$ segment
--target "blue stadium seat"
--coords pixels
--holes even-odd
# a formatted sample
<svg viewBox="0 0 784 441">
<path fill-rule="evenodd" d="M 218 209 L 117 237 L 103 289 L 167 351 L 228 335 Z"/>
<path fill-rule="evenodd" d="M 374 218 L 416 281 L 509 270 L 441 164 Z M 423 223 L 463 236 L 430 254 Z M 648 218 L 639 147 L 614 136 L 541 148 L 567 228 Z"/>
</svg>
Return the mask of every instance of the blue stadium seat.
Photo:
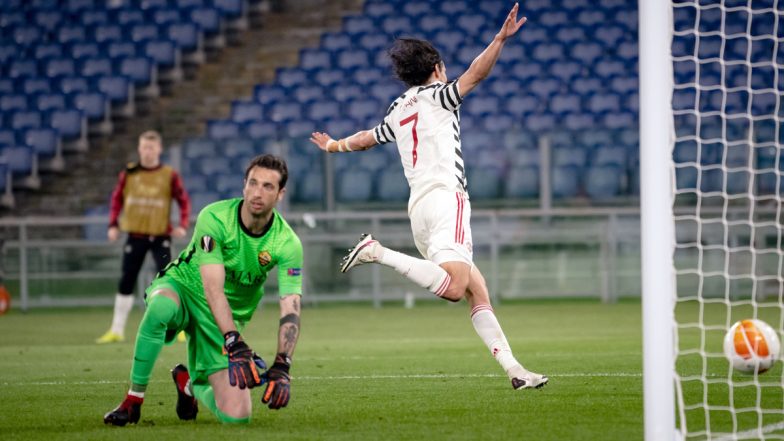
<svg viewBox="0 0 784 441">
<path fill-rule="evenodd" d="M 147 21 L 145 17 L 144 13 L 141 9 L 131 8 L 122 8 L 116 12 L 116 21 L 120 26 L 128 28 L 133 25 L 144 23 Z"/>
<path fill-rule="evenodd" d="M 366 50 L 358 49 L 348 49 L 338 52 L 337 57 L 337 66 L 342 69 L 346 70 L 347 69 L 363 68 L 369 65 L 370 57 Z"/>
<path fill-rule="evenodd" d="M 425 14 L 418 20 L 417 28 L 431 35 L 439 31 L 451 28 L 451 26 L 446 16 L 438 15 Z M 417 5 L 417 3 L 410 3 L 405 6 L 413 5 Z M 428 5 L 422 4 L 427 8 L 429 9 Z"/>
<path fill-rule="evenodd" d="M 377 30 L 377 26 L 370 17 L 362 16 L 349 16 L 343 18 L 343 31 L 351 35 L 374 32 Z"/>
<path fill-rule="evenodd" d="M 219 193 L 212 191 L 195 191 L 190 194 L 192 213 L 199 213 L 203 208 L 212 203 L 218 201 L 222 198 Z"/>
<path fill-rule="evenodd" d="M 229 158 L 221 156 L 214 156 L 212 157 L 204 157 L 199 160 L 199 169 L 204 176 L 212 177 L 219 174 L 223 174 L 236 173 L 236 168 L 231 162 Z"/>
<path fill-rule="evenodd" d="M 123 27 L 117 24 L 106 22 L 108 23 L 102 23 L 95 26 L 92 31 L 93 36 L 92 41 L 102 45 L 106 45 L 113 42 L 117 42 L 126 40 L 127 36 L 124 32 Z"/>
<path fill-rule="evenodd" d="M 297 67 L 285 67 L 283 68 L 278 68 L 276 72 L 276 82 L 280 85 L 286 88 L 294 88 L 309 83 L 309 76 L 307 72 Z"/>
<path fill-rule="evenodd" d="M 31 77 L 39 77 L 39 72 L 38 65 L 35 59 L 12 59 L 7 71 L 8 77 L 13 79 Z"/>
<path fill-rule="evenodd" d="M 347 169 L 336 176 L 336 197 L 337 201 L 345 203 L 351 203 L 366 202 L 370 200 L 373 193 L 372 182 L 373 184 L 373 172 L 360 167 L 355 166 Z"/>
<path fill-rule="evenodd" d="M 125 58 L 136 57 L 139 52 L 137 45 L 130 41 L 113 41 L 105 44 L 105 53 L 111 58 L 115 60 L 121 60 Z"/>
<path fill-rule="evenodd" d="M 157 69 L 152 60 L 143 56 L 123 58 L 120 62 L 119 73 L 129 77 L 141 94 L 149 96 L 156 96 L 160 93 L 157 87 Z"/>
<path fill-rule="evenodd" d="M 582 64 L 572 60 L 562 60 L 551 63 L 549 69 L 550 73 L 553 77 L 558 79 L 565 83 L 570 83 L 575 79 L 583 75 L 585 69 Z"/>
<path fill-rule="evenodd" d="M 557 167 L 560 166 L 573 166 L 577 168 L 582 168 L 588 163 L 587 159 L 588 153 L 585 148 L 566 146 L 557 146 L 554 141 L 552 151 L 552 164 Z"/>
<path fill-rule="evenodd" d="M 71 100 L 75 108 L 81 111 L 87 119 L 89 132 L 104 135 L 108 135 L 112 133 L 113 129 L 111 118 L 111 105 L 107 96 L 100 92 L 78 92 L 71 95 Z"/>
<path fill-rule="evenodd" d="M 43 60 L 51 58 L 59 58 L 63 56 L 63 45 L 56 43 L 40 43 L 34 47 L 33 52 L 33 57 L 37 60 Z"/>
<path fill-rule="evenodd" d="M 337 33 L 328 33 L 323 34 L 321 38 L 321 48 L 325 49 L 333 53 L 342 50 L 351 48 L 353 45 L 351 38 L 347 34 Z"/>
<path fill-rule="evenodd" d="M 376 191 L 376 196 L 380 201 L 389 202 L 402 202 L 408 200 L 409 196 L 409 187 L 401 166 L 397 163 L 392 163 L 377 174 L 377 181 L 375 185 Z"/>
<path fill-rule="evenodd" d="M 222 199 L 237 197 L 241 197 L 243 188 L 243 179 L 236 173 L 230 173 L 228 174 L 219 174 L 211 178 L 211 182 L 213 185 L 213 189 L 220 194 Z"/>
<path fill-rule="evenodd" d="M 79 17 L 82 24 L 88 27 L 94 27 L 109 22 L 109 15 L 108 11 L 101 9 L 95 9 L 93 10 L 87 10 L 82 12 Z"/>
<path fill-rule="evenodd" d="M 579 94 L 587 96 L 598 92 L 603 90 L 604 86 L 602 82 L 597 78 L 593 77 L 584 77 L 582 78 L 578 78 L 573 81 L 570 86 L 571 90 Z"/>
<path fill-rule="evenodd" d="M 327 94 L 324 88 L 317 84 L 307 84 L 296 88 L 293 91 L 293 96 L 297 102 L 304 104 L 306 103 L 310 103 L 324 99 Z"/>
<path fill-rule="evenodd" d="M 209 120 L 207 123 L 207 136 L 214 140 L 224 140 L 241 136 L 241 126 L 236 122 L 228 120 Z"/>
<path fill-rule="evenodd" d="M 340 69 L 319 69 L 316 73 L 313 79 L 315 83 L 327 89 L 337 85 L 345 79 L 346 72 Z"/>
<path fill-rule="evenodd" d="M 266 138 L 278 138 L 278 131 L 277 124 L 269 121 L 253 121 L 244 124 L 242 133 L 253 139 Z"/>
<path fill-rule="evenodd" d="M 47 119 L 50 126 L 58 130 L 62 139 L 66 141 L 76 142 L 85 138 L 87 130 L 87 121 L 81 111 L 74 109 L 56 109 L 49 112 Z"/>
<path fill-rule="evenodd" d="M 626 167 L 627 160 L 625 148 L 606 145 L 606 146 L 599 147 L 594 150 L 591 159 L 591 164 L 596 167 L 612 166 L 620 168 Z"/>
<path fill-rule="evenodd" d="M 55 58 L 46 61 L 43 65 L 44 67 L 44 74 L 51 79 L 62 77 L 74 76 L 76 73 L 76 67 L 74 61 L 69 58 Z"/>
<path fill-rule="evenodd" d="M 37 128 L 42 127 L 43 121 L 41 113 L 36 110 L 18 110 L 10 113 L 10 118 L 8 127 L 18 131 L 33 128 Z"/>
<path fill-rule="evenodd" d="M 553 115 L 546 113 L 534 113 L 525 117 L 524 122 L 524 127 L 535 132 L 543 132 L 551 130 L 556 127 L 556 123 L 555 118 Z"/>
<path fill-rule="evenodd" d="M 603 47 L 599 44 L 593 41 L 585 41 L 573 45 L 570 50 L 570 57 L 580 62 L 584 65 L 593 65 L 604 53 Z"/>
<path fill-rule="evenodd" d="M 299 103 L 293 102 L 280 102 L 278 103 L 274 103 L 269 109 L 268 117 L 271 120 L 278 123 L 302 118 L 303 114 L 302 107 Z"/>
<path fill-rule="evenodd" d="M 168 4 L 166 4 L 159 8 L 152 8 L 152 22 L 156 24 L 160 28 L 165 28 L 169 25 L 179 23 L 182 19 L 180 14 L 179 9 L 168 8 Z M 146 6 L 150 6 L 149 4 Z"/>
<path fill-rule="evenodd" d="M 414 29 L 412 21 L 408 16 L 393 14 L 386 17 L 381 20 L 380 27 L 382 31 L 389 35 L 398 35 L 406 33 L 411 33 Z"/>
<path fill-rule="evenodd" d="M 507 114 L 515 117 L 519 120 L 521 117 L 533 114 L 539 110 L 541 105 L 541 101 L 538 97 L 529 95 L 517 95 L 504 99 L 502 102 L 504 107 L 503 109 Z"/>
<path fill-rule="evenodd" d="M 592 200 L 601 201 L 611 199 L 620 195 L 624 178 L 624 168 L 617 165 L 603 165 L 599 166 L 594 166 L 587 169 L 585 177 L 585 191 Z"/>
<path fill-rule="evenodd" d="M 201 7 L 197 7 L 189 10 L 190 20 L 199 26 L 206 36 L 215 36 L 221 32 L 221 18 L 219 13 L 216 9 L 206 6 Z"/>
<path fill-rule="evenodd" d="M 10 94 L 8 95 L 0 95 L 0 111 L 3 114 L 9 114 L 13 112 L 19 111 L 23 111 L 28 110 L 29 106 L 28 103 L 27 96 L 22 94 Z"/>
<path fill-rule="evenodd" d="M 340 115 L 340 106 L 337 102 L 329 100 L 324 100 L 320 101 L 315 101 L 311 103 L 306 107 L 307 111 L 307 117 L 314 121 L 325 121 Z"/>
<path fill-rule="evenodd" d="M 402 10 L 404 14 L 412 18 L 420 17 L 427 14 L 431 12 L 432 6 L 426 2 L 402 2 Z"/>
<path fill-rule="evenodd" d="M 88 77 L 100 75 L 112 75 L 113 71 L 113 61 L 107 57 L 96 57 L 94 58 L 87 58 L 82 61 L 79 71 L 82 76 Z"/>
<path fill-rule="evenodd" d="M 307 137 L 311 135 L 317 128 L 315 124 L 312 120 L 299 118 L 281 123 L 281 136 L 291 138 Z"/>
<path fill-rule="evenodd" d="M 358 41 L 360 47 L 371 52 L 370 53 L 383 51 L 389 44 L 389 37 L 383 34 L 375 33 L 368 33 L 360 36 Z"/>
<path fill-rule="evenodd" d="M 130 28 L 126 27 L 126 32 L 130 31 L 130 40 L 136 43 L 140 43 L 149 40 L 157 39 L 159 36 L 159 30 L 157 26 L 153 24 L 143 23 L 136 24 L 130 25 Z"/>
<path fill-rule="evenodd" d="M 581 96 L 574 94 L 555 94 L 550 100 L 548 105 L 550 112 L 556 115 L 566 114 L 572 112 L 580 111 L 582 107 Z"/>
<path fill-rule="evenodd" d="M 0 42 L 0 66 L 9 64 L 11 60 L 19 57 L 23 49 L 15 44 L 8 42 Z"/>
<path fill-rule="evenodd" d="M 9 129 L 4 129 L 0 128 L 0 148 L 7 146 L 15 145 L 17 144 L 17 140 L 16 131 Z"/>
<path fill-rule="evenodd" d="M 366 98 L 364 99 L 358 99 L 347 102 L 346 113 L 352 118 L 357 121 L 363 121 L 373 117 L 380 119 L 384 114 L 386 110 L 386 106 L 373 99 Z"/>
<path fill-rule="evenodd" d="M 200 137 L 198 138 L 190 138 L 184 141 L 183 146 L 183 154 L 186 159 L 195 159 L 199 158 L 212 157 L 218 155 L 218 150 L 217 143 L 213 139 Z"/>
<path fill-rule="evenodd" d="M 61 155 L 61 151 L 59 134 L 56 130 L 49 128 L 36 128 L 24 131 L 22 137 L 24 141 L 25 145 L 32 147 L 34 152 L 41 158 L 51 158 Z"/>
<path fill-rule="evenodd" d="M 21 93 L 22 92 L 27 95 L 33 95 L 41 93 L 49 93 L 52 89 L 51 84 L 49 80 L 45 78 L 25 78 L 22 81 Z"/>
<path fill-rule="evenodd" d="M 588 100 L 588 108 L 592 113 L 600 114 L 610 112 L 618 112 L 621 108 L 621 104 L 619 95 L 610 93 L 601 93 L 591 96 Z"/>
<path fill-rule="evenodd" d="M 536 46 L 533 50 L 533 58 L 540 62 L 551 62 L 563 59 L 565 55 L 565 49 L 563 45 L 557 42 L 551 42 L 547 43 L 543 43 Z M 572 57 L 578 59 L 580 58 L 574 57 L 574 49 L 572 52 Z M 580 45 L 578 43 L 575 47 Z"/>
<path fill-rule="evenodd" d="M 502 183 L 501 176 L 496 168 L 492 167 L 486 167 L 478 166 L 476 167 L 469 167 L 467 176 L 469 191 L 471 195 L 472 199 L 480 200 L 487 199 L 495 199 L 501 197 Z"/>
<path fill-rule="evenodd" d="M 443 53 L 453 53 L 465 44 L 465 35 L 458 31 L 450 29 L 439 31 L 433 36 L 433 43 L 437 50 Z"/>
<path fill-rule="evenodd" d="M 530 165 L 525 166 L 520 166 L 512 167 L 508 172 L 504 184 L 504 189 L 503 196 L 507 198 L 534 198 L 539 196 L 539 170 L 538 166 Z"/>
<path fill-rule="evenodd" d="M 264 117 L 264 107 L 260 104 L 255 102 L 241 101 L 235 101 L 232 103 L 231 114 L 231 120 L 240 124 L 252 121 L 261 121 Z"/>
<path fill-rule="evenodd" d="M 101 52 L 98 44 L 94 42 L 90 41 L 86 41 L 82 42 L 77 42 L 72 44 L 68 46 L 68 52 L 70 52 L 72 58 L 77 61 L 87 58 L 98 57 Z"/>
<path fill-rule="evenodd" d="M 346 119 L 340 118 L 326 121 L 324 128 L 326 132 L 334 136 L 344 137 L 349 136 L 357 131 L 358 129 L 356 125 L 353 121 Z"/>
<path fill-rule="evenodd" d="M 389 3 L 382 3 L 366 2 L 364 6 L 364 14 L 370 17 L 377 18 L 385 17 L 391 15 L 397 14 L 396 7 Z"/>
<path fill-rule="evenodd" d="M 554 167 L 552 171 L 552 192 L 553 198 L 559 199 L 562 198 L 570 198 L 577 197 L 580 191 L 581 169 L 572 165 Z"/>
<path fill-rule="evenodd" d="M 79 42 L 87 41 L 87 38 L 84 26 L 74 25 L 68 25 L 66 26 L 61 26 L 57 32 L 56 40 L 61 44 L 67 45 L 72 44 Z"/>
<path fill-rule="evenodd" d="M 135 106 L 134 101 L 135 97 L 132 83 L 127 77 L 120 75 L 102 75 L 97 78 L 97 90 L 106 95 L 112 106 L 112 116 L 132 117 L 135 113 Z"/>
<path fill-rule="evenodd" d="M 474 44 L 466 44 L 459 48 L 456 53 L 456 61 L 462 66 L 469 66 L 474 59 L 485 49 L 486 45 Z"/>
<path fill-rule="evenodd" d="M 285 91 L 281 88 L 274 85 L 264 84 L 261 84 L 254 86 L 254 95 L 255 100 L 263 105 L 271 105 L 271 104 L 288 98 Z"/>
<path fill-rule="evenodd" d="M 229 157 L 234 158 L 250 158 L 256 154 L 256 146 L 253 139 L 246 137 L 239 137 L 225 140 L 221 146 L 221 153 Z"/>
<path fill-rule="evenodd" d="M 179 23 L 170 23 L 166 28 L 164 35 L 174 42 L 181 51 L 183 56 L 182 61 L 187 64 L 199 64 L 204 62 L 203 44 L 200 29 L 196 24 L 183 22 Z"/>
<path fill-rule="evenodd" d="M 180 64 L 180 54 L 176 45 L 172 40 L 164 39 L 152 39 L 144 41 L 141 53 L 154 60 L 159 67 L 170 68 L 178 68 Z"/>
<path fill-rule="evenodd" d="M 39 112 L 43 112 L 45 113 L 57 109 L 66 109 L 66 102 L 65 95 L 58 93 L 45 93 L 43 94 L 39 94 L 35 96 L 35 107 Z"/>
<path fill-rule="evenodd" d="M 367 96 L 367 91 L 358 85 L 353 83 L 347 83 L 337 84 L 332 88 L 332 96 L 334 96 L 336 101 L 342 102 L 346 102 L 355 99 L 363 98 Z"/>
<path fill-rule="evenodd" d="M 33 25 L 24 25 L 20 24 L 13 29 L 12 34 L 12 38 L 14 43 L 20 46 L 29 47 L 42 40 L 43 32 L 41 29 Z"/>
<path fill-rule="evenodd" d="M 8 168 L 14 179 L 14 185 L 20 184 L 19 186 L 36 189 L 40 187 L 40 181 L 38 174 L 37 156 L 31 147 L 23 145 L 7 146 L 3 150 L 2 156 L 7 160 Z"/>
<path fill-rule="evenodd" d="M 561 90 L 561 82 L 553 78 L 538 78 L 533 80 L 529 83 L 529 87 L 530 93 L 540 97 L 549 97 Z"/>
<path fill-rule="evenodd" d="M 586 29 L 590 29 L 583 26 L 575 25 L 577 26 L 565 26 L 558 28 L 555 34 L 555 39 L 568 45 L 569 45 L 588 40 L 586 33 Z M 595 31 L 590 34 L 595 35 Z"/>
<path fill-rule="evenodd" d="M 324 50 L 311 48 L 307 48 L 300 51 L 300 62 L 299 66 L 303 69 L 307 70 L 322 69 L 329 69 L 333 67 L 332 57 L 330 53 Z"/>
<path fill-rule="evenodd" d="M 292 198 L 294 202 L 307 203 L 317 203 L 323 201 L 324 197 L 324 179 L 323 172 L 319 171 L 315 171 L 302 175 L 296 183 L 295 193 Z"/>
</svg>

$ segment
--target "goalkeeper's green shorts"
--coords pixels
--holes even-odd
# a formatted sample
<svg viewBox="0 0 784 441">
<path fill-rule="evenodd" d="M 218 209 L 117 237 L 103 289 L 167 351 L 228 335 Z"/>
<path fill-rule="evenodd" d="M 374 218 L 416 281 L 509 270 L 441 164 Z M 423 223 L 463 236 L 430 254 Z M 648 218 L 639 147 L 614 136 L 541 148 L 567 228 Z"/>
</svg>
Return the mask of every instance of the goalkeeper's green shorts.
<svg viewBox="0 0 784 441">
<path fill-rule="evenodd" d="M 192 295 L 185 286 L 165 275 L 155 279 L 146 290 L 146 301 L 149 301 L 151 294 L 160 289 L 167 289 L 176 293 L 180 300 L 180 307 L 175 321 L 166 332 L 166 343 L 172 343 L 179 331 L 183 331 L 187 334 L 188 366 L 191 379 L 194 384 L 208 384 L 208 376 L 220 370 L 228 368 L 228 358 L 223 351 L 224 337 L 217 325 L 205 297 Z M 238 331 L 243 328 L 240 324 L 236 323 Z"/>
</svg>

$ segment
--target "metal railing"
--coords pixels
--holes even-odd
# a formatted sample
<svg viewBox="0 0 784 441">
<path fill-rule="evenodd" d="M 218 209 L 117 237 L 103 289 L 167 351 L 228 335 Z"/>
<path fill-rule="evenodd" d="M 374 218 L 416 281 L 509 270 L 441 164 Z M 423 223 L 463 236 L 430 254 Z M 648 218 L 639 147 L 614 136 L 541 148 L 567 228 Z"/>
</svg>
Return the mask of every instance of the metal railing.
<svg viewBox="0 0 784 441">
<path fill-rule="evenodd" d="M 639 212 L 636 207 L 622 208 L 575 208 L 476 210 L 471 214 L 475 263 L 484 273 L 491 295 L 498 301 L 508 298 L 564 296 L 588 296 L 611 302 L 621 296 L 639 296 Z M 4 240 L 4 280 L 22 311 L 35 306 L 110 305 L 120 273 L 121 241 L 109 244 L 105 238 L 105 216 L 53 218 L 33 217 L 0 219 L 0 227 Z M 283 215 L 298 234 L 305 250 L 304 279 L 305 299 L 310 302 L 343 301 L 369 301 L 378 307 L 385 301 L 424 299 L 432 297 L 393 271 L 378 265 L 353 270 L 347 274 L 340 274 L 337 266 L 346 249 L 355 243 L 360 233 L 371 232 L 387 246 L 417 256 L 406 211 L 345 211 L 341 212 L 288 212 Z M 140 279 L 140 288 L 153 276 L 150 265 Z M 274 292 L 277 285 L 276 277 L 270 277 L 267 292 Z M 188 242 L 183 240 L 174 244 L 175 251 L 181 250 Z"/>
</svg>

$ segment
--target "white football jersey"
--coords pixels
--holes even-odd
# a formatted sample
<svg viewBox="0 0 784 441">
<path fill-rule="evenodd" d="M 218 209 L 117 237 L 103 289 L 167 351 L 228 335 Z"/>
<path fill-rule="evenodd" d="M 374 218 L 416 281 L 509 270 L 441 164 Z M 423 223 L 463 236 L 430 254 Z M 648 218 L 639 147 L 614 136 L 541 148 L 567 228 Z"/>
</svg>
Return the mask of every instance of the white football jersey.
<svg viewBox="0 0 784 441">
<path fill-rule="evenodd" d="M 465 193 L 467 185 L 461 148 L 459 120 L 459 108 L 462 102 L 457 85 L 457 79 L 447 83 L 437 82 L 424 86 L 416 86 L 409 89 L 391 104 L 382 123 L 373 129 L 374 139 L 380 144 L 396 141 L 406 177 L 410 186 L 409 211 L 424 194 L 436 188 Z"/>
</svg>

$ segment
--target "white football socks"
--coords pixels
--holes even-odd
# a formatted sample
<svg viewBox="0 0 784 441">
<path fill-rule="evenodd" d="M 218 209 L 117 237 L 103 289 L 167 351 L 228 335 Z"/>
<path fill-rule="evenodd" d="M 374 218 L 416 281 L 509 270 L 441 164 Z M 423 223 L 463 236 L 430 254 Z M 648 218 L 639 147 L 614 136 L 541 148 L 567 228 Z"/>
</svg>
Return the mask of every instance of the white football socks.
<svg viewBox="0 0 784 441">
<path fill-rule="evenodd" d="M 117 293 L 115 299 L 113 321 L 112 320 L 111 331 L 121 336 L 124 336 L 124 332 L 129 314 L 132 309 L 135 298 L 135 295 L 125 295 Z"/>
<path fill-rule="evenodd" d="M 501 327 L 495 316 L 491 305 L 476 305 L 471 312 L 471 319 L 474 327 L 477 333 L 489 349 L 496 360 L 507 373 L 510 377 L 516 375 L 511 370 L 519 370 L 521 365 L 515 358 Z"/>
<path fill-rule="evenodd" d="M 378 253 L 377 262 L 393 268 L 399 273 L 418 285 L 441 297 L 448 287 L 451 281 L 451 277 L 443 268 L 428 260 L 415 258 L 382 246 L 378 244 L 376 252 Z"/>
</svg>

